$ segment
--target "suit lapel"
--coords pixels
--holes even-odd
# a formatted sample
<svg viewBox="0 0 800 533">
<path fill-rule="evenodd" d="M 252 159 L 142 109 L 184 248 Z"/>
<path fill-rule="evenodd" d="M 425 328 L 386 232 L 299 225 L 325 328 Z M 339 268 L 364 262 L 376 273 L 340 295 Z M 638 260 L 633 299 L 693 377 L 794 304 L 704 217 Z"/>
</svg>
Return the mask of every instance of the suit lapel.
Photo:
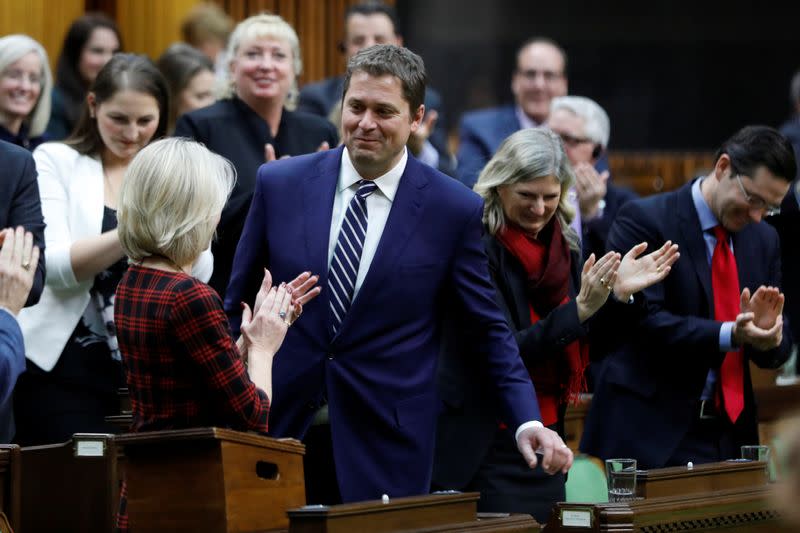
<svg viewBox="0 0 800 533">
<path fill-rule="evenodd" d="M 341 159 L 343 148 L 329 150 L 311 173 L 303 177 L 303 210 L 304 232 L 303 238 L 305 242 L 308 261 L 308 270 L 320 275 L 320 285 L 324 287 L 327 283 L 328 269 L 328 251 L 333 203 L 338 180 Z M 327 317 L 329 291 L 323 290 L 319 297 L 322 301 L 326 313 L 322 316 Z M 327 320 L 324 327 L 327 328 Z"/>
<path fill-rule="evenodd" d="M 362 311 L 368 303 L 370 296 L 378 290 L 386 277 L 396 266 L 409 239 L 415 232 L 419 219 L 418 214 L 425 200 L 425 188 L 429 183 L 422 173 L 421 164 L 409 154 L 406 168 L 400 180 L 392 206 L 375 254 L 363 283 L 337 333 L 337 338 L 354 319 L 353 317 Z"/>
<path fill-rule="evenodd" d="M 713 297 L 711 283 L 711 272 L 707 257 L 706 246 L 697 212 L 694 206 L 691 193 L 691 182 L 679 190 L 676 196 L 680 230 L 682 238 L 680 245 L 682 254 L 687 254 L 694 268 L 707 300 L 712 317 L 713 315 Z"/>
</svg>

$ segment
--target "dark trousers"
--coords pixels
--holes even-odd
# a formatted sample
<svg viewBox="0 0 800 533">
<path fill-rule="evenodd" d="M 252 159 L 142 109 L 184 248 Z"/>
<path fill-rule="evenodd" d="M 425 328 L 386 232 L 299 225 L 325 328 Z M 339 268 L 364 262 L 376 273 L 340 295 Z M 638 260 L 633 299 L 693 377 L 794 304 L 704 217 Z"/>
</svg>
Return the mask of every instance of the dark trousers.
<svg viewBox="0 0 800 533">
<path fill-rule="evenodd" d="M 693 421 L 687 433 L 680 442 L 665 466 L 684 466 L 690 461 L 697 464 L 723 461 L 740 457 L 740 451 L 732 424 L 724 414 L 720 414 L 710 419 L 702 419 L 697 416 Z"/>
<path fill-rule="evenodd" d="M 342 499 L 339 489 L 334 460 L 330 424 L 321 424 L 310 427 L 303 441 L 306 447 L 306 452 L 304 458 L 304 472 L 307 504 L 313 504 L 334 505 L 342 503 Z"/>
<path fill-rule="evenodd" d="M 540 462 L 535 469 L 530 469 L 517 448 L 514 438 L 514 432 L 507 429 L 497 430 L 491 448 L 474 477 L 463 491 L 480 491 L 480 499 L 478 503 L 478 512 L 526 513 L 531 515 L 540 523 L 546 523 L 556 502 L 565 500 L 565 476 L 560 472 L 551 476 L 541 468 L 541 454 L 538 458 Z"/>
</svg>

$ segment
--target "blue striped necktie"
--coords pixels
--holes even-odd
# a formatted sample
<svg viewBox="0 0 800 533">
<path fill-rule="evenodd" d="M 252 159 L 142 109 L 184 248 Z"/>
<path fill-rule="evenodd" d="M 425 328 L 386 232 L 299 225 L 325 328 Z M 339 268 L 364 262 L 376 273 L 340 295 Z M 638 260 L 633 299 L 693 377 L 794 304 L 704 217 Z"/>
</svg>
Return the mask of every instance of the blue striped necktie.
<svg viewBox="0 0 800 533">
<path fill-rule="evenodd" d="M 361 180 L 357 191 L 348 206 L 338 237 L 329 272 L 328 282 L 332 333 L 336 333 L 351 305 L 366 233 L 368 221 L 366 198 L 376 190 L 376 184 L 367 180 Z"/>
</svg>

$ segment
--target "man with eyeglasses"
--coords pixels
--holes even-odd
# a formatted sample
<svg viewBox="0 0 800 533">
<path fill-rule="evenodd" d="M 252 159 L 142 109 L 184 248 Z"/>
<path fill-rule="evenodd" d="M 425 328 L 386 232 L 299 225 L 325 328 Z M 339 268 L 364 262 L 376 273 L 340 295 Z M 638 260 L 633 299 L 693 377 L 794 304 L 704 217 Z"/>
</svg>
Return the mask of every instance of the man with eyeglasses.
<svg viewBox="0 0 800 533">
<path fill-rule="evenodd" d="M 583 257 L 588 258 L 593 252 L 599 259 L 606 251 L 606 238 L 620 206 L 638 197 L 633 191 L 609 183 L 609 170 L 599 172 L 596 167 L 598 161 L 606 151 L 610 135 L 610 123 L 608 115 L 602 107 L 591 99 L 580 96 L 564 96 L 552 99 L 546 126 L 560 136 L 576 177 L 575 190 L 581 221 L 581 238 Z"/>
<path fill-rule="evenodd" d="M 610 231 L 607 245 L 610 250 L 627 250 L 635 243 L 646 242 L 652 250 L 669 240 L 680 246 L 681 257 L 664 281 L 645 290 L 648 311 L 643 319 L 631 326 L 630 335 L 608 352 L 597 380 L 580 450 L 602 458 L 634 456 L 645 469 L 739 458 L 741 445 L 758 443 L 757 419 L 749 368 L 750 361 L 763 368 L 775 368 L 787 361 L 791 340 L 782 312 L 780 247 L 776 230 L 761 219 L 776 211 L 789 189 L 797 167 L 791 144 L 773 128 L 749 125 L 736 133 L 719 148 L 712 171 L 677 190 L 629 202 L 621 208 Z"/>
<path fill-rule="evenodd" d="M 566 52 L 553 40 L 542 37 L 536 37 L 527 41 L 518 49 L 516 67 L 511 80 L 511 87 L 515 102 L 511 105 L 465 113 L 461 121 L 459 149 L 457 156 L 457 174 L 460 181 L 470 188 L 474 185 L 480 172 L 506 137 L 523 128 L 538 127 L 544 123 L 549 113 L 551 100 L 556 97 L 566 95 L 568 89 Z"/>
</svg>

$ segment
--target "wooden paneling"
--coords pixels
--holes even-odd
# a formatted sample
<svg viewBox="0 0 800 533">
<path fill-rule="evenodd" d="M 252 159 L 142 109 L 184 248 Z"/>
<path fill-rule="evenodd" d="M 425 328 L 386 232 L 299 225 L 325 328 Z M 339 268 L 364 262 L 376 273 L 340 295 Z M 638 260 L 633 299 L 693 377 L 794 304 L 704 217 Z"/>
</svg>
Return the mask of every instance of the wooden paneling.
<svg viewBox="0 0 800 533">
<path fill-rule="evenodd" d="M 300 85 L 342 73 L 345 68 L 344 57 L 339 48 L 344 36 L 344 13 L 350 5 L 357 3 L 361 0 L 217 0 L 218 4 L 237 22 L 249 16 L 266 11 L 280 15 L 297 30 L 300 41 L 304 67 L 303 72 L 298 81 Z M 388 1 L 389 5 L 395 1 Z"/>
<path fill-rule="evenodd" d="M 640 195 L 644 196 L 660 192 L 664 192 L 676 189 L 694 177 L 709 172 L 713 167 L 714 162 L 713 153 L 707 152 L 625 152 L 620 151 L 609 153 L 609 164 L 612 176 L 615 184 L 630 187 Z"/>
<path fill-rule="evenodd" d="M 43 45 L 48 54 L 51 68 L 54 68 L 61 46 L 64 35 L 70 23 L 84 12 L 84 0 L 60 0 L 56 1 L 48 0 L 0 0 L 0 36 L 17 33 L 26 34 L 38 41 Z"/>
<path fill-rule="evenodd" d="M 145 54 L 155 60 L 169 45 L 181 39 L 180 32 L 180 25 L 183 18 L 192 7 L 197 4 L 199 0 L 116 0 L 116 20 L 121 32 L 126 52 Z"/>
</svg>

